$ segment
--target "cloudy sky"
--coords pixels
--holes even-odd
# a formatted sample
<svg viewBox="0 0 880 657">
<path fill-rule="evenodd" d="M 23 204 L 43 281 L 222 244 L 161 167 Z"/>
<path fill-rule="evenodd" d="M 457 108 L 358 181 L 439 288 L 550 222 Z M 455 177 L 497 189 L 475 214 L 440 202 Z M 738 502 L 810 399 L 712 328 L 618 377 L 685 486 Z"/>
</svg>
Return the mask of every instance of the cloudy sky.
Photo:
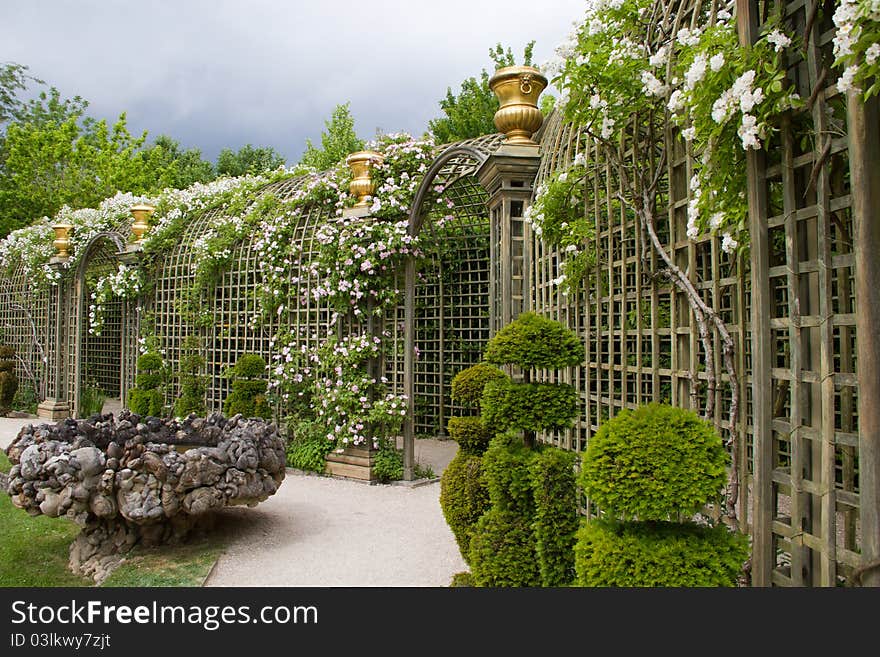
<svg viewBox="0 0 880 657">
<path fill-rule="evenodd" d="M 308 138 L 319 144 L 324 123 L 337 103 L 350 101 L 359 136 L 370 139 L 378 130 L 423 133 L 429 120 L 439 115 L 438 101 L 450 86 L 456 91 L 463 79 L 492 66 L 487 49 L 499 41 L 512 47 L 519 60 L 526 42 L 536 39 L 535 62 L 546 61 L 583 12 L 584 0 L 310 0 L 3 0 L 0 24 L 0 62 L 19 62 L 67 96 L 79 95 L 90 101 L 90 115 L 111 120 L 125 110 L 132 133 L 169 134 L 187 147 L 198 147 L 211 160 L 224 147 L 238 148 L 246 143 L 272 146 L 295 164 Z"/>
</svg>

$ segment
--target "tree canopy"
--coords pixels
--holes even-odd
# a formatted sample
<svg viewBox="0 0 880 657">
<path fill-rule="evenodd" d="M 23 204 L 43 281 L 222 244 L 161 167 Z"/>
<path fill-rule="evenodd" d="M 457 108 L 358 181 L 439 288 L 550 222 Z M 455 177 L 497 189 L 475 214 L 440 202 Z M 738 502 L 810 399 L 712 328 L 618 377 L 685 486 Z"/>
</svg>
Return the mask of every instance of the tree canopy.
<svg viewBox="0 0 880 657">
<path fill-rule="evenodd" d="M 300 165 L 322 171 L 333 166 L 350 154 L 363 149 L 365 143 L 358 138 L 354 128 L 354 119 L 351 113 L 349 102 L 335 106 L 330 119 L 325 121 L 326 130 L 321 134 L 321 148 L 315 147 L 310 139 L 306 139 L 306 149 L 300 161 Z"/>
</svg>

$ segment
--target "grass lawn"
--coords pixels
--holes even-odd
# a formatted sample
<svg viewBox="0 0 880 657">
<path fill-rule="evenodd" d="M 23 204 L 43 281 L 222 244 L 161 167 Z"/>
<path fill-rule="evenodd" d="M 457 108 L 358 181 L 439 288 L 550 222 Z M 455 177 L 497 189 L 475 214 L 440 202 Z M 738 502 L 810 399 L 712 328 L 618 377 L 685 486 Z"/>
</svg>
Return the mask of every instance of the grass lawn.
<svg viewBox="0 0 880 657">
<path fill-rule="evenodd" d="M 67 518 L 32 517 L 12 505 L 9 496 L 0 491 L 0 586 L 41 587 L 70 587 L 93 586 L 92 579 L 75 576 L 68 568 L 68 547 L 81 528 Z M 210 534 L 185 545 L 148 549 L 136 548 L 128 555 L 126 561 L 101 585 L 114 587 L 169 586 L 200 586 L 224 547 L 219 539 Z M 5 454 L 0 449 L 0 471 L 8 472 L 11 466 Z"/>
</svg>

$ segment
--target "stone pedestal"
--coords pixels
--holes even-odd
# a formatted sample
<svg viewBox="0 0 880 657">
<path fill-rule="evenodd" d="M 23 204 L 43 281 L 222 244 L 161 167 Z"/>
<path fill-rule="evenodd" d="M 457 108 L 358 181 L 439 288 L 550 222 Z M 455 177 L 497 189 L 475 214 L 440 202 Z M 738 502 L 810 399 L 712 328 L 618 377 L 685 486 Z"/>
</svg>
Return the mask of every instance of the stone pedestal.
<svg viewBox="0 0 880 657">
<path fill-rule="evenodd" d="M 375 459 L 376 451 L 365 447 L 348 447 L 339 452 L 333 451 L 326 456 L 326 473 L 337 476 L 366 481 L 375 481 L 378 479 L 373 472 L 373 466 Z"/>
<path fill-rule="evenodd" d="M 68 403 L 51 398 L 47 398 L 38 405 L 37 410 L 37 417 L 54 421 L 70 417 L 70 409 Z"/>
</svg>

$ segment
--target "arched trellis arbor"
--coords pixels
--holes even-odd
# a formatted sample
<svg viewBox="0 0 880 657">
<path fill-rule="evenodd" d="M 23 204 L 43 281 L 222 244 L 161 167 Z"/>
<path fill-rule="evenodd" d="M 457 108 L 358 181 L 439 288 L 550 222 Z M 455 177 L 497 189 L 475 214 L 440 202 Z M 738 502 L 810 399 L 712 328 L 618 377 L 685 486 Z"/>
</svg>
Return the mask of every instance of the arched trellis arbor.
<svg viewBox="0 0 880 657">
<path fill-rule="evenodd" d="M 408 234 L 415 239 L 421 235 L 427 221 L 432 229 L 436 222 L 429 221 L 436 216 L 430 210 L 429 202 L 433 197 L 437 188 L 448 189 L 460 181 L 467 180 L 470 185 L 479 186 L 474 174 L 501 143 L 501 135 L 495 135 L 482 141 L 453 144 L 440 153 L 426 172 L 414 198 L 409 217 Z M 408 411 L 403 430 L 404 464 L 404 480 L 413 479 L 416 406 L 415 397 L 416 323 L 417 260 L 412 256 L 407 259 L 404 274 L 404 349 L 403 392 L 407 397 Z M 487 230 L 485 255 L 488 260 L 488 234 Z M 488 316 L 486 319 L 486 337 L 488 337 Z M 488 229 L 488 214 L 485 222 Z"/>
</svg>

